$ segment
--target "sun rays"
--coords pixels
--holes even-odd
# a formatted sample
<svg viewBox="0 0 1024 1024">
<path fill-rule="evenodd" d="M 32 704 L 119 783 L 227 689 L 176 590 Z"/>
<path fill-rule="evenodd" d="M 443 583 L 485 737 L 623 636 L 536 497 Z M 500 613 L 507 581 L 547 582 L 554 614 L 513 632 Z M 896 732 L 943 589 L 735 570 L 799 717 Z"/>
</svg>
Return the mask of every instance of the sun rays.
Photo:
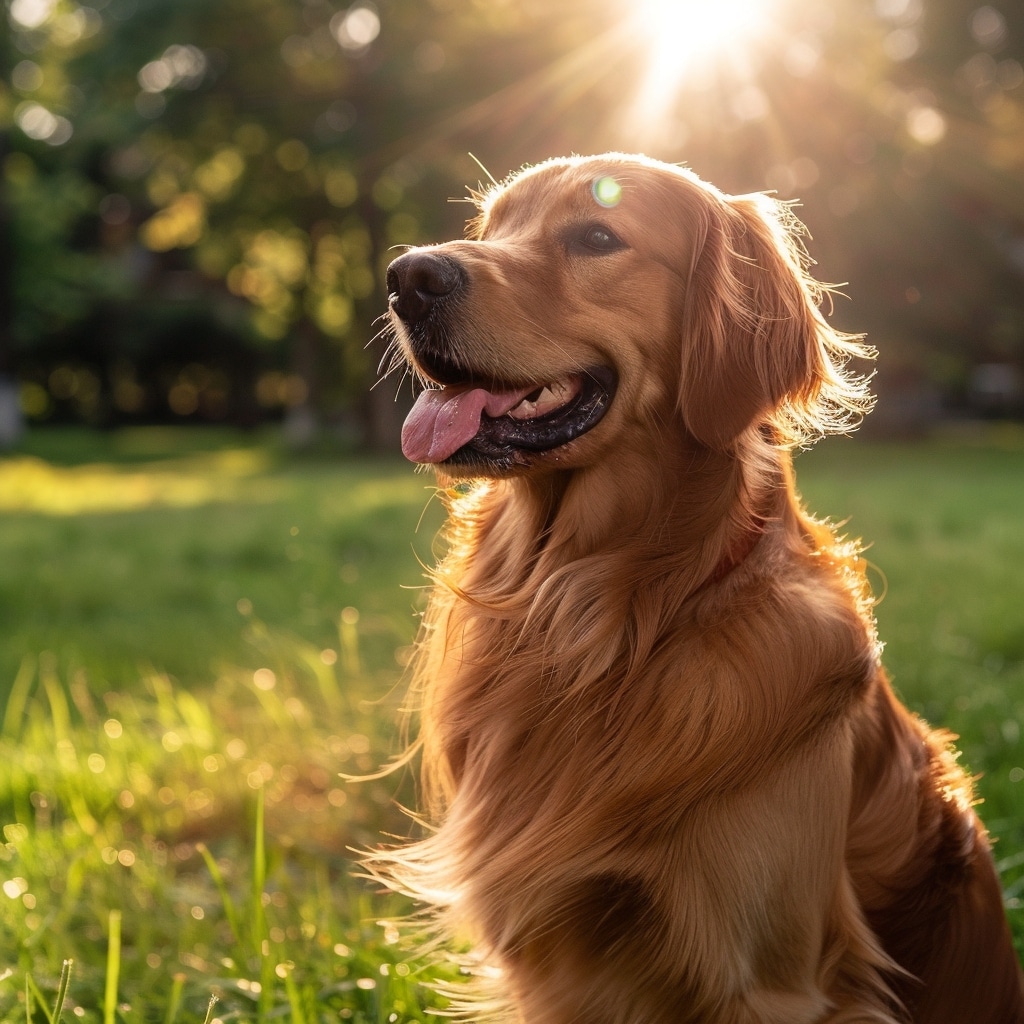
<svg viewBox="0 0 1024 1024">
<path fill-rule="evenodd" d="M 757 50 L 771 31 L 771 10 L 778 0 L 718 0 L 712 4 L 701 0 L 642 0 L 624 24 L 628 34 L 643 53 L 644 71 L 635 93 L 625 104 L 626 120 L 632 133 L 641 136 L 656 130 L 685 86 L 702 77 L 727 75 L 739 82 L 751 79 Z"/>
</svg>

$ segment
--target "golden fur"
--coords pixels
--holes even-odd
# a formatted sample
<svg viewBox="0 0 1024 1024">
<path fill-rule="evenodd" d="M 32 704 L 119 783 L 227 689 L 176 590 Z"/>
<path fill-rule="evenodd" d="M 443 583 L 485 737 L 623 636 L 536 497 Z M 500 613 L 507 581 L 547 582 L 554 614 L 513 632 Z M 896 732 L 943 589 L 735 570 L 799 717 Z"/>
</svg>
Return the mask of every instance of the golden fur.
<svg viewBox="0 0 1024 1024">
<path fill-rule="evenodd" d="M 546 383 L 600 364 L 614 370 L 618 387 L 602 420 L 566 444 L 492 467 L 485 460 L 437 467 L 449 504 L 448 553 L 439 566 L 422 630 L 414 682 L 429 833 L 416 843 L 371 854 L 370 871 L 435 908 L 442 928 L 470 937 L 517 1019 L 530 1024 L 895 1024 L 1021 1024 L 1024 999 L 985 832 L 974 814 L 971 784 L 958 767 L 947 734 L 933 731 L 896 702 L 881 667 L 870 596 L 858 550 L 804 512 L 794 486 L 789 450 L 849 427 L 871 406 L 865 382 L 845 368 L 866 346 L 828 327 L 789 207 L 764 196 L 728 197 L 680 168 L 615 154 L 546 162 L 482 195 L 469 239 L 413 251 L 404 261 L 443 258 L 460 276 L 443 302 L 421 285 L 430 309 L 404 319 L 394 294 L 392 320 L 404 357 L 424 378 L 423 346 L 438 342 L 453 364 L 488 382 Z M 606 177 L 622 186 L 616 203 L 600 204 L 591 186 Z"/>
</svg>

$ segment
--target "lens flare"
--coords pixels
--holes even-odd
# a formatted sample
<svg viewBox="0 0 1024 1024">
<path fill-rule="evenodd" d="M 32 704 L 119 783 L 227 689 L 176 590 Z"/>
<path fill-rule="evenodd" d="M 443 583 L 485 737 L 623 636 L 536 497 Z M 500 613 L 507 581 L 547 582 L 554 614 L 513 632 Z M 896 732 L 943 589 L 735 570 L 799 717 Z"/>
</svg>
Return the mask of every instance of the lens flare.
<svg viewBox="0 0 1024 1024">
<path fill-rule="evenodd" d="M 622 199 L 622 187 L 613 177 L 603 177 L 594 181 L 592 191 L 595 199 L 602 207 L 609 208 L 617 206 Z"/>
</svg>

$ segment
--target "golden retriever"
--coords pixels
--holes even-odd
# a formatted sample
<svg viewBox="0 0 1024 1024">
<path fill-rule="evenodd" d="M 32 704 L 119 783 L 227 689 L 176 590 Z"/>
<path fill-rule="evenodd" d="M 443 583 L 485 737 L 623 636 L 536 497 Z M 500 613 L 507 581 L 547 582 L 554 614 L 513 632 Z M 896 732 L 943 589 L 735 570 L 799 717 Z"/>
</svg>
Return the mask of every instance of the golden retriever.
<svg viewBox="0 0 1024 1024">
<path fill-rule="evenodd" d="M 370 871 L 435 909 L 441 927 L 470 939 L 514 1018 L 529 1024 L 1021 1024 L 1024 997 L 987 838 L 949 740 L 900 706 L 886 681 L 860 551 L 804 511 L 794 487 L 790 450 L 855 425 L 872 404 L 865 381 L 846 365 L 869 351 L 860 339 L 832 330 L 818 309 L 825 290 L 810 279 L 799 227 L 788 206 L 763 195 L 727 196 L 685 170 L 640 157 L 614 155 L 546 161 L 480 196 L 468 239 L 406 251 L 388 269 L 390 319 L 399 350 L 425 387 L 404 426 L 403 447 L 410 460 L 435 465 L 450 511 L 448 542 L 422 628 L 414 680 L 428 833 L 420 841 L 370 854 Z"/>
</svg>

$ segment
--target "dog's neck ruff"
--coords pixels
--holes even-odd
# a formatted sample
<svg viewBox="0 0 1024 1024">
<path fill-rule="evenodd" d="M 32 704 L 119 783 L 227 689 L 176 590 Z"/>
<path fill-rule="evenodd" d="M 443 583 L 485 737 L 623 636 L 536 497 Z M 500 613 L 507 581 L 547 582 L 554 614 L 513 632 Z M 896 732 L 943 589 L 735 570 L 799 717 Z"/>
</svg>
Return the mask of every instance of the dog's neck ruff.
<svg viewBox="0 0 1024 1024">
<path fill-rule="evenodd" d="M 695 593 L 699 593 L 708 588 L 722 581 L 745 561 L 753 552 L 758 543 L 766 531 L 766 522 L 761 516 L 755 516 L 750 526 L 724 554 L 706 580 L 699 585 Z"/>
</svg>

